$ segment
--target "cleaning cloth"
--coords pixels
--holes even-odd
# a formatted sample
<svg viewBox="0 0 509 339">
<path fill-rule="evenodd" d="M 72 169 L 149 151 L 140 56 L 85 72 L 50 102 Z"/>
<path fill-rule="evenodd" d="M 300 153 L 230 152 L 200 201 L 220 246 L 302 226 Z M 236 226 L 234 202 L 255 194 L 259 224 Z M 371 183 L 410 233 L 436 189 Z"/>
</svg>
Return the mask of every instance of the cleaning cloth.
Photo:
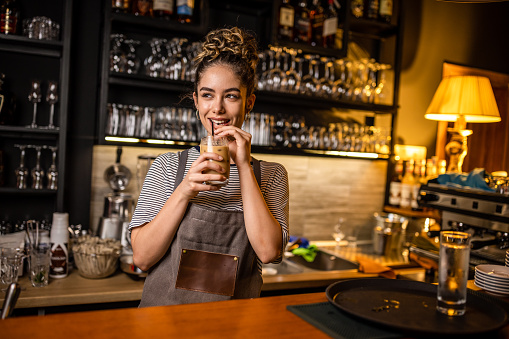
<svg viewBox="0 0 509 339">
<path fill-rule="evenodd" d="M 481 189 L 487 191 L 494 192 L 494 189 L 490 188 L 486 182 L 484 178 L 485 174 L 485 170 L 481 168 L 476 168 L 467 174 L 463 173 L 447 173 L 439 175 L 436 179 L 439 184 L 459 188 L 472 188 Z"/>
<path fill-rule="evenodd" d="M 309 245 L 308 247 L 304 248 L 305 247 L 300 247 L 292 250 L 292 254 L 297 256 L 301 256 L 308 262 L 313 262 L 317 254 L 318 250 L 317 246 L 315 245 Z"/>
</svg>

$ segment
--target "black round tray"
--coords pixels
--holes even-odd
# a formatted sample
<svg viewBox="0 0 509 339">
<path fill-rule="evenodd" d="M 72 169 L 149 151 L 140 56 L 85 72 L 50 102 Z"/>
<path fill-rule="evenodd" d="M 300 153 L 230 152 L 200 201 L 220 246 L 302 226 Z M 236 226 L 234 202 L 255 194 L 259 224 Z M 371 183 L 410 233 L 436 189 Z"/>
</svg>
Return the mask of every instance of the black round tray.
<svg viewBox="0 0 509 339">
<path fill-rule="evenodd" d="M 487 296 L 486 298 L 473 294 L 473 290 L 468 290 L 466 313 L 462 316 L 453 317 L 444 315 L 436 311 L 437 285 L 414 281 L 376 278 L 339 281 L 329 286 L 326 291 L 327 298 L 332 304 L 341 310 L 353 316 L 367 320 L 375 324 L 381 325 L 414 335 L 434 334 L 443 335 L 467 335 L 485 333 L 498 330 L 508 322 L 508 315 L 505 309 Z"/>
</svg>

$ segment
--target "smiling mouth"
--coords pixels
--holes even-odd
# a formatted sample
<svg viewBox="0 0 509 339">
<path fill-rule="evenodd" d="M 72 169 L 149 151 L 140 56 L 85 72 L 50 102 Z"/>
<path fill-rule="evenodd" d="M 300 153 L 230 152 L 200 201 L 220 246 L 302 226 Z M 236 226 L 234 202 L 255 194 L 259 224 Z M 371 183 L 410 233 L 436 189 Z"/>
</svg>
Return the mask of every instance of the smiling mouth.
<svg viewBox="0 0 509 339">
<path fill-rule="evenodd" d="M 225 119 L 217 120 L 213 119 L 209 119 L 209 120 L 211 123 L 212 127 L 217 126 L 225 126 L 229 124 L 230 120 Z"/>
</svg>

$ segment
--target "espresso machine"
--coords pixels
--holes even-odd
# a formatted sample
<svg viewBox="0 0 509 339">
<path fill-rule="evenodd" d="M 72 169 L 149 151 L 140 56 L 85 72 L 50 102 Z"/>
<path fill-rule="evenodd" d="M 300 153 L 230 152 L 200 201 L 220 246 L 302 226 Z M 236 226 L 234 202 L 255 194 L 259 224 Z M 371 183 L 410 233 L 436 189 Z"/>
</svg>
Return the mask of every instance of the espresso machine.
<svg viewBox="0 0 509 339">
<path fill-rule="evenodd" d="M 130 169 L 120 163 L 122 149 L 119 145 L 117 149 L 117 155 L 115 164 L 107 168 L 104 174 L 104 179 L 110 186 L 112 192 L 105 195 L 104 200 L 104 207 L 103 214 L 100 218 L 95 234 L 101 238 L 108 238 L 120 240 L 122 245 L 125 249 L 130 247 L 129 235 L 127 229 L 133 213 L 135 204 L 134 197 L 130 194 L 123 192 L 129 184 L 131 177 Z"/>
<path fill-rule="evenodd" d="M 509 247 L 509 195 L 465 187 L 459 188 L 433 183 L 421 186 L 418 199 L 420 206 L 440 210 L 442 215 L 441 230 L 454 230 L 472 233 L 470 261 L 471 269 L 480 264 L 491 264 L 504 265 L 506 252 Z M 413 246 L 409 249 L 419 255 L 428 257 L 438 261 L 438 254 Z"/>
</svg>

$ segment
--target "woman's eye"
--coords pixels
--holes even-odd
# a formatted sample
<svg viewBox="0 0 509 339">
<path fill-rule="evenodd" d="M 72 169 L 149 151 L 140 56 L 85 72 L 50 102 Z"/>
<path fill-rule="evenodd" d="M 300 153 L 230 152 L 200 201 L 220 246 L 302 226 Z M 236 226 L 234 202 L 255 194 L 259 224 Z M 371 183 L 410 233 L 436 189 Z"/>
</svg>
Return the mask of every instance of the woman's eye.
<svg viewBox="0 0 509 339">
<path fill-rule="evenodd" d="M 227 94 L 226 97 L 232 99 L 238 99 L 239 97 L 238 95 L 234 94 Z"/>
</svg>

